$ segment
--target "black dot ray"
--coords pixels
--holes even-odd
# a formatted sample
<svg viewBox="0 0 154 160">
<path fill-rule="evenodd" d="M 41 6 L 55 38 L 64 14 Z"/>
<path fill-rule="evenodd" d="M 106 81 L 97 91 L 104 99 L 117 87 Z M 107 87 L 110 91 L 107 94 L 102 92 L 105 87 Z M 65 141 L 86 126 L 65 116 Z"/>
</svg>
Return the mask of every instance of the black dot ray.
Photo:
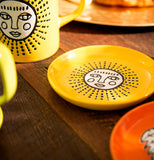
<svg viewBox="0 0 154 160">
<path fill-rule="evenodd" d="M 50 25 L 49 24 L 51 20 L 50 17 L 49 19 L 51 12 L 50 14 L 50 9 L 48 5 L 48 0 L 38 0 L 40 1 L 34 0 L 28 0 L 27 3 L 28 3 L 34 8 L 36 13 L 37 19 L 36 25 L 33 31 L 30 36 L 25 39 L 21 40 L 16 40 L 10 39 L 1 32 L 3 31 L 0 31 L 0 40 L 5 44 L 10 47 L 12 54 L 15 54 L 15 51 L 17 56 L 29 54 L 32 54 L 34 50 L 37 50 L 38 46 L 41 45 L 41 41 L 44 40 L 46 40 L 46 35 L 48 31 L 47 31 Z"/>
<path fill-rule="evenodd" d="M 121 98 L 129 96 L 130 93 L 132 88 L 137 88 L 139 84 L 139 79 L 137 75 L 135 72 L 126 66 L 113 62 L 105 60 L 106 61 L 102 61 L 96 62 L 96 61 L 85 64 L 74 69 L 70 75 L 69 81 L 69 85 L 79 94 L 81 94 L 81 95 L 94 100 L 105 100 L 109 101 L 113 100 L 121 99 Z M 109 75 L 109 76 L 112 75 L 118 76 L 119 75 L 123 75 L 123 83 L 119 86 L 117 88 L 109 89 L 105 89 L 105 90 L 92 87 L 85 83 L 85 75 L 89 72 L 90 72 L 93 71 L 93 73 L 101 73 Z M 118 73 L 110 73 L 110 70 L 117 72 Z M 105 71 L 104 73 L 101 69 L 105 69 Z"/>
</svg>

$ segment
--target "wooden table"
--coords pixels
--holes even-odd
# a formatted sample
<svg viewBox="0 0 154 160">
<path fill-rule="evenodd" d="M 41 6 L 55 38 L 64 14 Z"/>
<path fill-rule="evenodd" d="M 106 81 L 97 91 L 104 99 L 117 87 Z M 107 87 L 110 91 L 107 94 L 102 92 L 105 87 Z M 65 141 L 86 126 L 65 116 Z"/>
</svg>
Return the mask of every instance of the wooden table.
<svg viewBox="0 0 154 160">
<path fill-rule="evenodd" d="M 83 109 L 69 103 L 56 94 L 54 90 L 50 86 L 47 79 L 47 70 L 50 63 L 57 57 L 65 52 L 79 47 L 91 45 L 115 45 L 127 47 L 143 52 L 154 59 L 154 28 L 152 27 L 131 28 L 125 27 L 115 27 L 83 23 L 79 22 L 72 22 L 60 29 L 60 47 L 56 54 L 48 59 L 39 62 L 22 64 L 18 63 L 16 65 L 18 73 L 18 88 L 16 93 L 12 100 L 6 104 L 2 106 L 4 114 L 4 122 L 0 132 L 0 160 L 112 160 L 109 148 L 109 141 L 112 130 L 116 123 L 123 115 L 134 107 L 129 108 L 117 111 L 95 111 Z M 154 100 L 154 95 L 153 95 L 142 103 L 148 102 Z"/>
</svg>

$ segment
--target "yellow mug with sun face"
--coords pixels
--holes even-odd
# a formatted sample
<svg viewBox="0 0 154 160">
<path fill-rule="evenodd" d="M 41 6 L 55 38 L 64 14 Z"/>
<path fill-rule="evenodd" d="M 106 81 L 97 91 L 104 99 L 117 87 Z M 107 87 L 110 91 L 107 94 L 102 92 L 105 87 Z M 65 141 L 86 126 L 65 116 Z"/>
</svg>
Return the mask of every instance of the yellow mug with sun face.
<svg viewBox="0 0 154 160">
<path fill-rule="evenodd" d="M 85 4 L 85 0 L 81 0 L 81 1 L 77 9 L 73 12 L 63 17 L 58 17 L 58 0 L 0 0 L 0 41 L 4 44 L 9 47 L 13 55 L 16 62 L 30 62 L 39 61 L 45 59 L 49 57 L 55 53 L 59 47 L 59 28 L 68 23 L 74 19 L 81 14 L 84 8 Z"/>
<path fill-rule="evenodd" d="M 4 44 L 0 43 L 0 75 L 2 83 L 1 90 L 2 90 L 2 94 L 0 96 L 0 105 L 1 105 L 7 102 L 12 98 L 16 91 L 17 87 L 17 76 L 15 64 L 14 59 L 10 51 Z M 3 120 L 3 113 L 1 107 L 0 108 L 0 127 L 1 127 Z"/>
</svg>

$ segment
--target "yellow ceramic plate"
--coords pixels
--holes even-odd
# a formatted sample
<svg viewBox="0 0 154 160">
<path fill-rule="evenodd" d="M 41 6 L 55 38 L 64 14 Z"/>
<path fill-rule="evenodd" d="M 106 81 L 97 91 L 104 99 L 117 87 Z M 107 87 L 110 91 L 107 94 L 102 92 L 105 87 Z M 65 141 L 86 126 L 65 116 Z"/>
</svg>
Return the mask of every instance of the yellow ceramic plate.
<svg viewBox="0 0 154 160">
<path fill-rule="evenodd" d="M 154 7 L 133 8 L 119 7 L 110 7 L 102 5 L 99 5 L 95 3 L 91 3 L 91 4 L 86 6 L 82 14 L 75 19 L 77 21 L 89 23 L 104 25 L 119 26 L 133 27 L 137 27 L 154 26 Z M 75 9 L 78 5 L 79 0 L 59 0 L 60 4 L 59 7 L 60 5 L 59 13 L 60 11 L 60 16 L 66 15 L 67 14 L 71 12 L 69 11 Z"/>
<path fill-rule="evenodd" d="M 0 108 L 0 128 L 1 128 L 3 121 L 3 113 L 1 107 Z"/>
<path fill-rule="evenodd" d="M 78 106 L 83 107 L 88 109 L 101 110 L 112 110 L 124 108 L 134 105 L 144 100 L 148 97 L 154 93 L 154 62 L 151 58 L 144 54 L 135 50 L 127 48 L 117 46 L 105 45 L 98 45 L 94 46 L 89 46 L 76 49 L 66 53 L 60 56 L 53 61 L 50 65 L 48 71 L 48 79 L 50 84 L 55 91 L 62 97 L 66 100 Z"/>
</svg>

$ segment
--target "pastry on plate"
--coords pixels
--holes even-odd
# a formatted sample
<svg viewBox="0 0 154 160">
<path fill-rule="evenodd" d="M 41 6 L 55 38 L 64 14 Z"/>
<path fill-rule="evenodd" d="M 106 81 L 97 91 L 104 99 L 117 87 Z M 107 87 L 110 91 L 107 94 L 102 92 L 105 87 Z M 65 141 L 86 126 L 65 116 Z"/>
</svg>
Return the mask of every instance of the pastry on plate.
<svg viewBox="0 0 154 160">
<path fill-rule="evenodd" d="M 94 0 L 94 2 L 105 5 L 117 6 L 132 7 L 141 7 L 154 6 L 154 0 Z"/>
</svg>

